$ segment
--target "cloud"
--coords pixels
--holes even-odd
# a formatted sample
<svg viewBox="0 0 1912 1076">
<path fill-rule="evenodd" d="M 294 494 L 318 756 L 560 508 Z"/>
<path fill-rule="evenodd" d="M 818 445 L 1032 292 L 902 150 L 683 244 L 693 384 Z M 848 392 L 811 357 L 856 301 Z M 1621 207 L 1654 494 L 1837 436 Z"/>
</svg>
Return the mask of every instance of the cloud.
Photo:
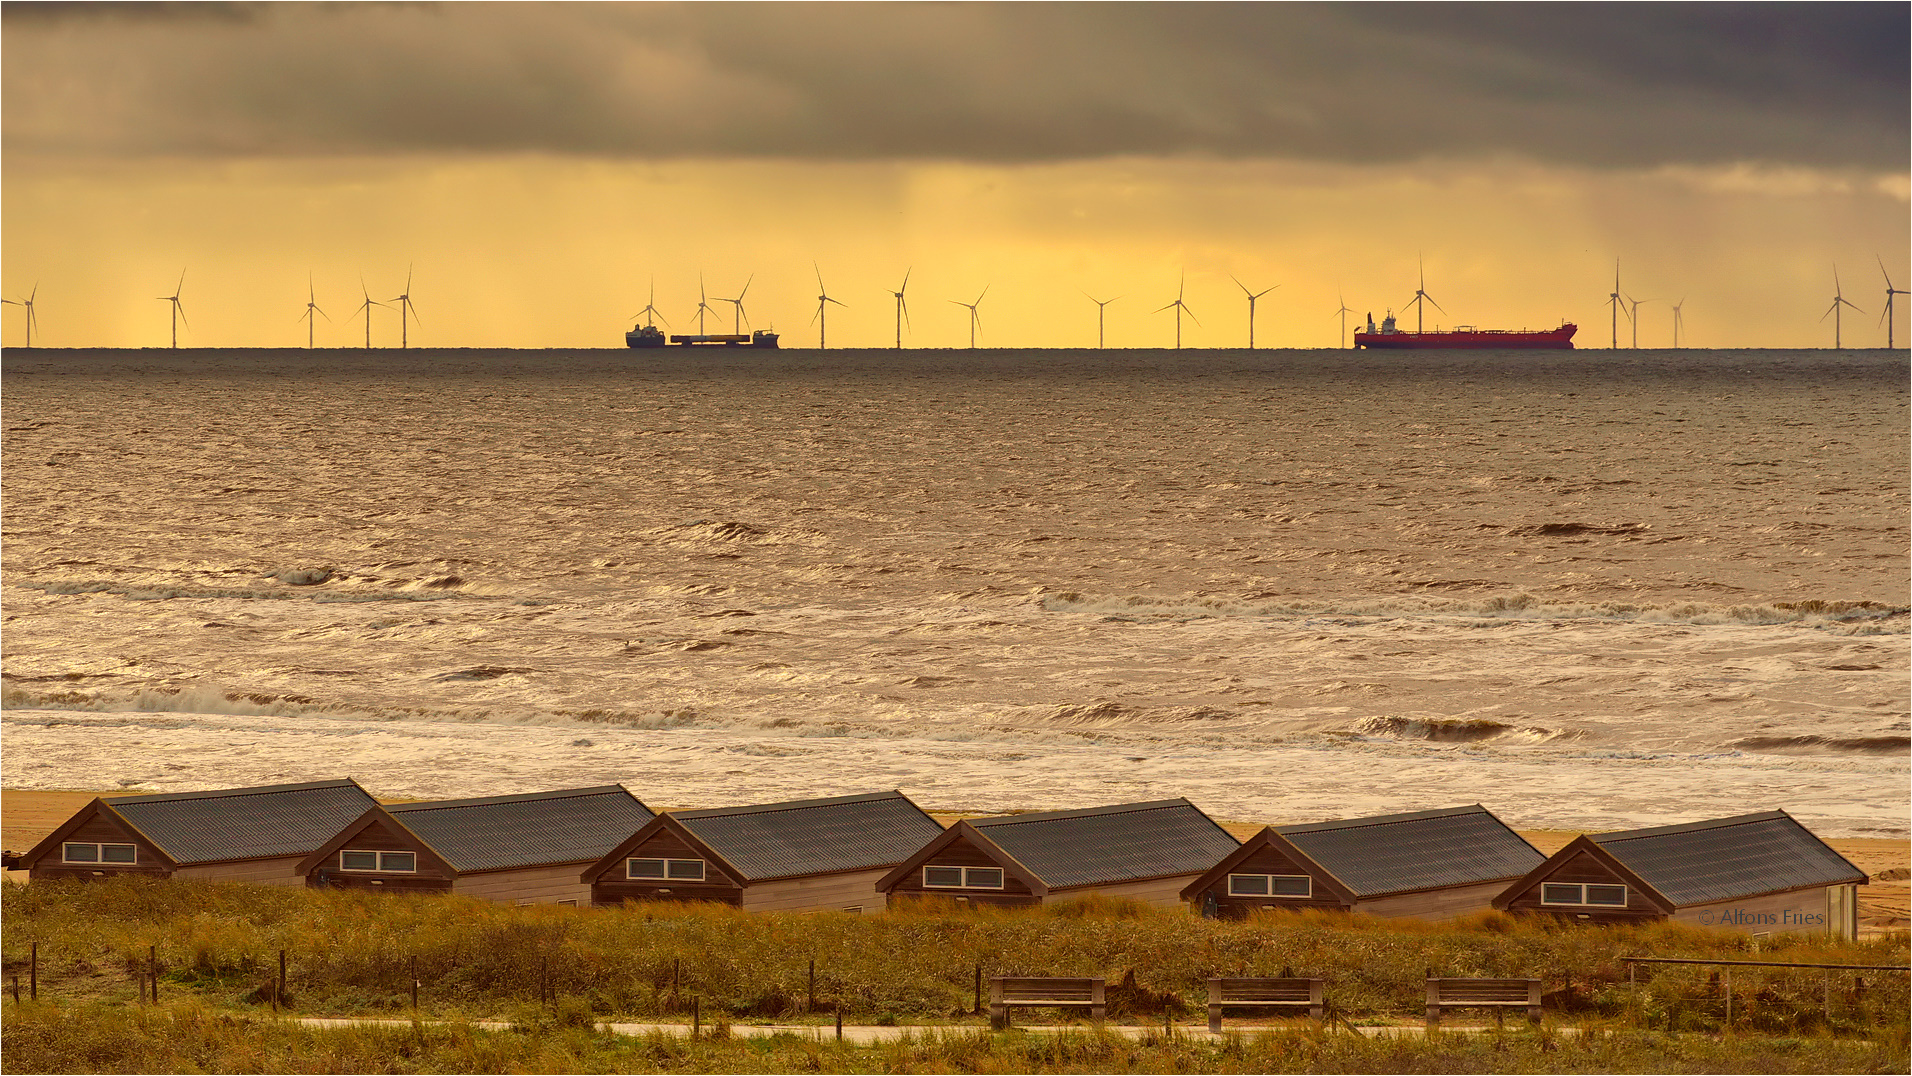
<svg viewBox="0 0 1912 1076">
<path fill-rule="evenodd" d="M 1732 162 L 1901 169 L 1908 154 L 1908 8 L 1893 4 L 1828 5 L 732 4 L 195 5 L 7 4 L 0 106 L 7 152 L 116 155 L 291 156 L 411 152 L 538 153 L 629 158 L 944 159 L 1003 162 L 1185 154 L 1365 163 L 1432 158 L 1516 157 L 1605 168 Z"/>
</svg>

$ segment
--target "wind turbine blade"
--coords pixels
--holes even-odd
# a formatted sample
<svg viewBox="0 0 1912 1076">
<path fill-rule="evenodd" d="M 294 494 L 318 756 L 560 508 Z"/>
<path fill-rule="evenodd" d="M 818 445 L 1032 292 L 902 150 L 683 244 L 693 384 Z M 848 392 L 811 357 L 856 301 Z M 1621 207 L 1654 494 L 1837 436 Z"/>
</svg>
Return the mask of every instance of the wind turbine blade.
<svg viewBox="0 0 1912 1076">
<path fill-rule="evenodd" d="M 740 292 L 738 299 L 741 303 L 742 298 L 746 295 L 751 284 L 754 280 L 754 273 L 747 278 L 747 282 L 744 288 Z"/>
<path fill-rule="evenodd" d="M 825 286 L 820 273 L 820 266 L 813 260 L 813 265 L 819 285 L 819 291 L 828 292 Z"/>
<path fill-rule="evenodd" d="M 979 293 L 978 300 L 975 301 L 978 306 L 987 293 L 991 285 L 986 285 L 982 292 Z"/>
<path fill-rule="evenodd" d="M 824 301 L 847 308 L 847 305 L 836 299 L 825 296 L 823 296 Z"/>
<path fill-rule="evenodd" d="M 183 310 L 183 304 L 181 304 L 175 299 L 174 301 L 182 324 L 190 327 L 188 319 Z"/>
<path fill-rule="evenodd" d="M 181 275 L 175 289 L 175 296 L 176 296 L 183 292 L 183 280 L 187 270 L 183 269 Z"/>
<path fill-rule="evenodd" d="M 1164 312 L 1175 308 L 1180 305 L 1179 300 L 1177 302 L 1173 302 L 1152 312 Z"/>
<path fill-rule="evenodd" d="M 31 292 L 27 301 L 27 305 L 31 305 L 37 296 L 37 281 Z M 1890 288 L 1890 281 L 1888 277 L 1888 285 Z"/>
<path fill-rule="evenodd" d="M 1445 314 L 1446 312 L 1437 301 L 1433 300 L 1431 296 L 1426 296 L 1427 301 L 1435 305 L 1436 309 Z"/>
<path fill-rule="evenodd" d="M 1231 273 L 1229 278 L 1233 281 L 1243 290 L 1245 294 L 1253 295 L 1254 294 Z"/>
<path fill-rule="evenodd" d="M 1200 325 L 1199 319 L 1194 315 L 1192 311 L 1184 305 L 1182 309 L 1195 324 Z"/>
</svg>

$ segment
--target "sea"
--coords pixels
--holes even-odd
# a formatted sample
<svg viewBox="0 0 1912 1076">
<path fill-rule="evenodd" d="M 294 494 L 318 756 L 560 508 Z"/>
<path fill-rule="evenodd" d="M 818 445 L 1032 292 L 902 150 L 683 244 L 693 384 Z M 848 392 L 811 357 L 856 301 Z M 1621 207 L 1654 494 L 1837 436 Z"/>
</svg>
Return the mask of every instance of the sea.
<svg viewBox="0 0 1912 1076">
<path fill-rule="evenodd" d="M 1906 351 L 794 350 L 35 350 L 4 355 L 1 784 L 11 789 L 174 791 L 353 777 L 382 799 L 467 797 L 621 783 L 657 809 L 758 803 L 900 789 L 930 810 L 991 814 L 1186 798 L 1219 819 L 1280 824 L 1483 804 L 1520 829 L 1619 829 L 1785 809 L 1825 837 L 1908 834 L 1908 364 Z"/>
</svg>

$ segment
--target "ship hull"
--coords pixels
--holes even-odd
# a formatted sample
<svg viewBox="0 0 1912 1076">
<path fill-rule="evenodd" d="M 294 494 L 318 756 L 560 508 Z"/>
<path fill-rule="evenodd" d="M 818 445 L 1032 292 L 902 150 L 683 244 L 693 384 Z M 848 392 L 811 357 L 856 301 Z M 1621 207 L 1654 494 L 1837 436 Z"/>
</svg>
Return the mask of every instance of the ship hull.
<svg viewBox="0 0 1912 1076">
<path fill-rule="evenodd" d="M 1396 349 L 1571 349 L 1577 325 L 1567 324 L 1550 331 L 1516 331 L 1474 330 L 1442 332 L 1355 333 L 1354 340 L 1356 347 Z"/>
</svg>

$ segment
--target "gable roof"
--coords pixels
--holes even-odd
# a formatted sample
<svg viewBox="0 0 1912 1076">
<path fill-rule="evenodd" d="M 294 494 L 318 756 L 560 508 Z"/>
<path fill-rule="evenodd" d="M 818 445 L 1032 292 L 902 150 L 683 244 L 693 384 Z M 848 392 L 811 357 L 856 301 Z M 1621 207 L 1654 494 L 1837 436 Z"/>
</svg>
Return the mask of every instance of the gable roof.
<svg viewBox="0 0 1912 1076">
<path fill-rule="evenodd" d="M 95 800 L 27 854 L 36 860 L 68 833 L 74 821 L 95 810 L 108 811 L 178 866 L 307 854 L 376 802 L 351 779 L 339 780 L 182 793 L 107 797 Z"/>
<path fill-rule="evenodd" d="M 748 881 L 892 866 L 943 832 L 943 827 L 898 790 L 880 793 L 669 813 L 667 814 Z"/>
<path fill-rule="evenodd" d="M 1076 810 L 965 820 L 974 832 L 1000 848 L 1050 890 L 1154 878 L 1204 871 L 1223 856 L 1237 849 L 1240 843 L 1186 799 L 1177 799 Z"/>
<path fill-rule="evenodd" d="M 1651 886 L 1675 906 L 1687 906 L 1812 886 L 1867 883 L 1869 878 L 1785 812 L 1777 810 L 1707 821 L 1591 835 L 1584 838 Z"/>
<path fill-rule="evenodd" d="M 1479 804 L 1458 808 L 1274 827 L 1290 845 L 1329 872 L 1359 899 L 1518 878 L 1546 860 L 1545 856 Z"/>
<path fill-rule="evenodd" d="M 460 874 L 593 860 L 653 818 L 653 812 L 623 786 L 615 785 L 502 796 L 385 805 L 386 813 Z"/>
</svg>

